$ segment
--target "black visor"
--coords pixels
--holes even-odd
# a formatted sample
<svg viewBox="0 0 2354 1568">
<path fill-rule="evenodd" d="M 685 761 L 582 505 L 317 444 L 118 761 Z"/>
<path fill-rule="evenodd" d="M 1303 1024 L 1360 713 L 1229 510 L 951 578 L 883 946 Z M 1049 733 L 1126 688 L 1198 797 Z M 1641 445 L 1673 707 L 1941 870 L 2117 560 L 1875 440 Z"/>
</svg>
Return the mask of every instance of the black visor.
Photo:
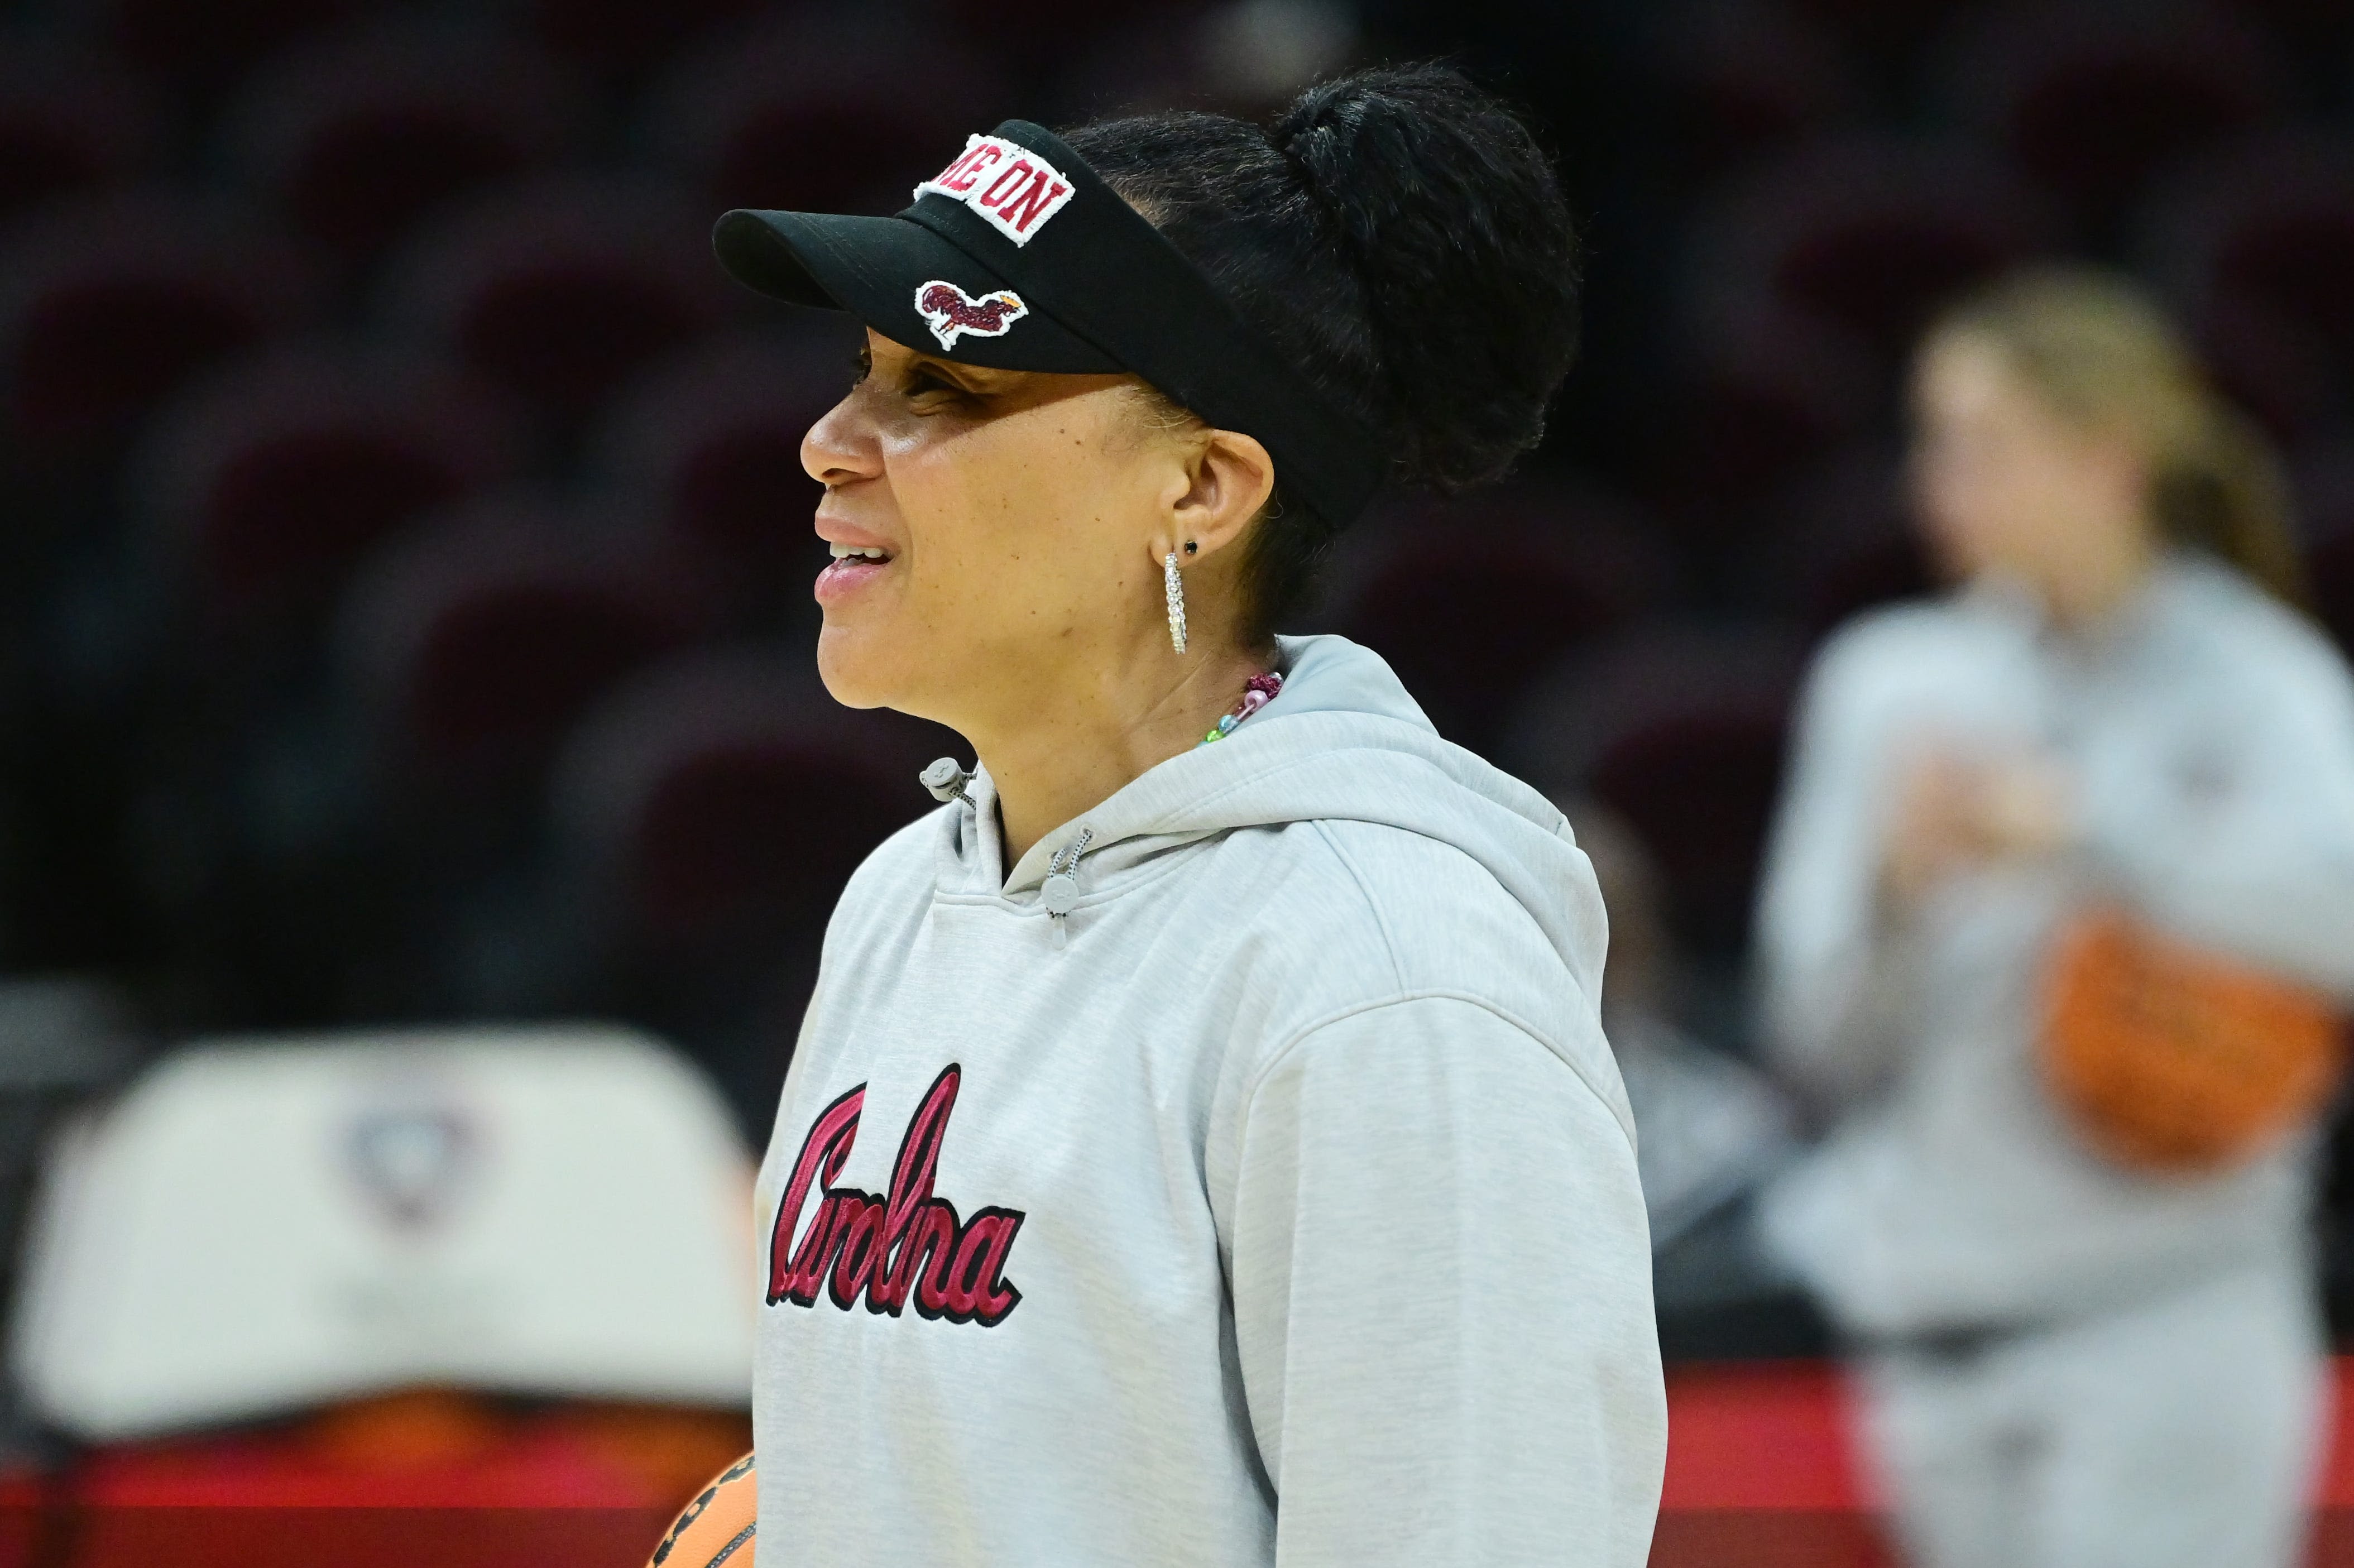
<svg viewBox="0 0 2354 1568">
<path fill-rule="evenodd" d="M 1026 121 L 1007 121 L 988 136 L 975 136 L 942 172 L 917 188 L 915 205 L 887 218 L 735 208 L 718 218 L 713 239 L 721 265 L 745 285 L 788 302 L 846 311 L 891 340 L 954 360 L 995 368 L 1061 372 L 1132 372 L 1214 426 L 1253 435 L 1268 448 L 1286 492 L 1336 526 L 1354 519 L 1378 486 L 1385 465 L 1379 444 L 1227 306 L 1199 271 L 1056 137 Z"/>
</svg>

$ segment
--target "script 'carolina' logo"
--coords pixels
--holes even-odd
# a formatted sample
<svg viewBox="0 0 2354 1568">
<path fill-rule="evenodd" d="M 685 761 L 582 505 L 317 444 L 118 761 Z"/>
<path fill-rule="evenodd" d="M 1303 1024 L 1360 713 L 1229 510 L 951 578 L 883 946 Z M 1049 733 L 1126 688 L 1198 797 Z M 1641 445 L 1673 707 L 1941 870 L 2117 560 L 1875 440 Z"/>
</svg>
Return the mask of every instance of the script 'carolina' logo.
<svg viewBox="0 0 2354 1568">
<path fill-rule="evenodd" d="M 1062 174 L 1036 153 L 998 137 L 973 134 L 960 155 L 936 175 L 914 187 L 915 199 L 935 193 L 962 203 L 1018 246 L 1024 245 L 1071 200 L 1075 188 Z"/>
<path fill-rule="evenodd" d="M 1006 1258 L 1026 1214 L 1017 1210 L 986 1207 L 961 1223 L 953 1203 L 932 1195 L 939 1153 L 960 1081 L 960 1065 L 950 1064 L 935 1080 L 913 1115 L 900 1146 L 886 1194 L 832 1185 L 850 1155 L 857 1132 L 866 1086 L 849 1090 L 820 1112 L 798 1156 L 773 1224 L 767 1302 L 814 1307 L 822 1289 L 845 1312 L 863 1300 L 869 1313 L 899 1317 L 911 1300 L 921 1318 L 995 1326 L 1019 1304 L 1022 1293 L 1002 1277 Z M 811 1188 L 823 1182 L 823 1196 L 796 1240 L 796 1225 Z"/>
<path fill-rule="evenodd" d="M 974 299 L 953 282 L 934 280 L 919 286 L 916 291 L 915 305 L 944 348 L 952 348 L 960 334 L 993 337 L 1003 335 L 1014 322 L 1028 314 L 1027 305 L 1011 290 L 1001 291 Z"/>
</svg>

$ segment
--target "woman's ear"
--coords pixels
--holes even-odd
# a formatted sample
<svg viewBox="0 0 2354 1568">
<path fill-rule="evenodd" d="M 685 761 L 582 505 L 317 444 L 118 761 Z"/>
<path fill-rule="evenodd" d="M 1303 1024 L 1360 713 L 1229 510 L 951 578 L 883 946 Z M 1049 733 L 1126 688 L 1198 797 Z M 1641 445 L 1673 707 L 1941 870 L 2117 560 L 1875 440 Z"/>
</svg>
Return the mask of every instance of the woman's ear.
<svg viewBox="0 0 2354 1568">
<path fill-rule="evenodd" d="M 1274 468 L 1271 457 L 1259 440 L 1239 432 L 1214 429 L 1203 432 L 1203 444 L 1191 455 L 1188 466 L 1189 488 L 1176 499 L 1169 520 L 1174 534 L 1171 546 L 1190 561 L 1204 558 L 1241 537 L 1273 493 Z"/>
</svg>

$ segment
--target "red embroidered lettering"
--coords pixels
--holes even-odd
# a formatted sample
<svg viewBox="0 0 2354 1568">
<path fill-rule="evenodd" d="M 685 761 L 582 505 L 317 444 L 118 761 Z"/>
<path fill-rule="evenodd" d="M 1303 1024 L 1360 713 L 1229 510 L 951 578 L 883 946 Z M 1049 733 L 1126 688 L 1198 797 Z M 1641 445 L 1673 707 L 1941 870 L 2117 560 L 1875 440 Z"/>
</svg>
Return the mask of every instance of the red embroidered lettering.
<svg viewBox="0 0 2354 1568">
<path fill-rule="evenodd" d="M 864 1085 L 839 1097 L 820 1113 L 801 1150 L 772 1225 L 770 1277 L 767 1299 L 773 1304 L 786 1290 L 788 1278 L 797 1271 L 790 1242 L 812 1185 L 830 1185 L 838 1177 L 854 1141 L 864 1097 Z M 822 1224 L 812 1227 L 812 1234 L 822 1234 Z M 821 1204 L 820 1221 L 825 1218 L 824 1206 Z"/>
<path fill-rule="evenodd" d="M 937 175 L 915 187 L 915 198 L 934 194 L 963 204 L 1018 246 L 1023 245 L 1075 196 L 1074 185 L 1037 154 L 1000 138 L 977 135 L 969 139 L 966 151 Z"/>
<path fill-rule="evenodd" d="M 855 1304 L 861 1292 L 866 1288 L 880 1249 L 885 1204 L 882 1199 L 846 1199 L 847 1219 L 831 1284 L 831 1294 L 835 1304 L 846 1311 Z"/>
<path fill-rule="evenodd" d="M 896 1296 L 891 1309 L 895 1311 L 905 1299 L 908 1283 L 914 1284 L 917 1313 L 929 1319 L 943 1317 L 946 1308 L 946 1280 L 954 1257 L 959 1224 L 952 1206 L 937 1201 L 927 1204 L 904 1241 L 894 1279 Z"/>
<path fill-rule="evenodd" d="M 1016 229 L 1026 231 L 1034 221 L 1056 207 L 1061 199 L 1068 195 L 1068 187 L 1039 170 L 1023 191 L 1003 201 L 1001 210 Z"/>
<path fill-rule="evenodd" d="M 941 1151 L 960 1082 L 960 1066 L 952 1064 L 937 1077 L 909 1119 L 885 1195 L 833 1186 L 854 1140 L 865 1085 L 847 1093 L 822 1110 L 801 1148 L 773 1228 L 768 1302 L 813 1307 L 822 1290 L 840 1309 L 850 1310 L 863 1299 L 869 1313 L 898 1317 L 912 1295 L 920 1318 L 993 1326 L 1018 1306 L 1022 1292 L 1002 1277 L 1008 1255 L 1024 1218 L 1023 1212 L 990 1206 L 961 1224 L 952 1203 L 933 1194 Z M 826 1182 L 824 1196 L 794 1245 L 795 1221 L 811 1184 Z"/>
<path fill-rule="evenodd" d="M 980 206 L 986 207 L 998 206 L 1013 189 L 1018 188 L 1023 175 L 1037 172 L 1026 157 L 1018 159 L 1010 166 L 999 174 L 996 178 L 977 198 Z"/>
<path fill-rule="evenodd" d="M 959 194 L 970 190 L 983 170 L 1002 160 L 1002 154 L 995 144 L 982 143 L 970 147 L 930 183 L 946 192 Z"/>
</svg>

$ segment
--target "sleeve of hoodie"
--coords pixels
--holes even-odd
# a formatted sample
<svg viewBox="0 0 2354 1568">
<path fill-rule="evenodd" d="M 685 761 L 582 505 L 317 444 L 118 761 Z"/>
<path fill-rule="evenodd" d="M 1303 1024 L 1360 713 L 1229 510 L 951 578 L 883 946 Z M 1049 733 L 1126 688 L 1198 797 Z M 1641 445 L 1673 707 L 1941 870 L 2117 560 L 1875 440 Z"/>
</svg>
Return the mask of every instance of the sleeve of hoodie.
<svg viewBox="0 0 2354 1568">
<path fill-rule="evenodd" d="M 2094 792 L 2084 805 L 2083 838 L 2100 876 L 2147 916 L 2182 936 L 2303 980 L 2342 998 L 2354 997 L 2354 684 L 2336 653 L 2305 626 L 2298 624 L 2243 632 L 2232 651 L 2237 679 L 2192 731 L 2204 744 L 2180 758 L 2182 779 L 2169 788 Z"/>
<path fill-rule="evenodd" d="M 1558 1054 L 1495 1012 L 1461 999 L 1421 998 L 1374 1007 L 1312 1030 L 1273 1063 L 1249 1096 L 1240 1139 L 1231 1265 L 1240 1369 L 1258 1448 L 1278 1493 L 1278 1563 L 1283 1568 L 1402 1563 L 1568 1563 L 1582 1568 L 1640 1568 L 1659 1497 L 1666 1428 L 1644 1210 L 1629 1139 L 1603 1100 Z"/>
<path fill-rule="evenodd" d="M 1882 917 L 1876 889 L 1885 800 L 1890 718 L 1903 705 L 1885 676 L 1904 664 L 1885 651 L 1885 638 L 1866 626 L 1834 638 L 1811 672 L 1797 708 L 1789 763 L 1761 873 L 1756 924 L 1756 976 L 1766 1043 L 1779 1065 L 1800 1084 L 1835 1102 L 1868 1089 L 1894 1064 L 1907 996 L 1910 954 L 1903 934 Z"/>
</svg>

